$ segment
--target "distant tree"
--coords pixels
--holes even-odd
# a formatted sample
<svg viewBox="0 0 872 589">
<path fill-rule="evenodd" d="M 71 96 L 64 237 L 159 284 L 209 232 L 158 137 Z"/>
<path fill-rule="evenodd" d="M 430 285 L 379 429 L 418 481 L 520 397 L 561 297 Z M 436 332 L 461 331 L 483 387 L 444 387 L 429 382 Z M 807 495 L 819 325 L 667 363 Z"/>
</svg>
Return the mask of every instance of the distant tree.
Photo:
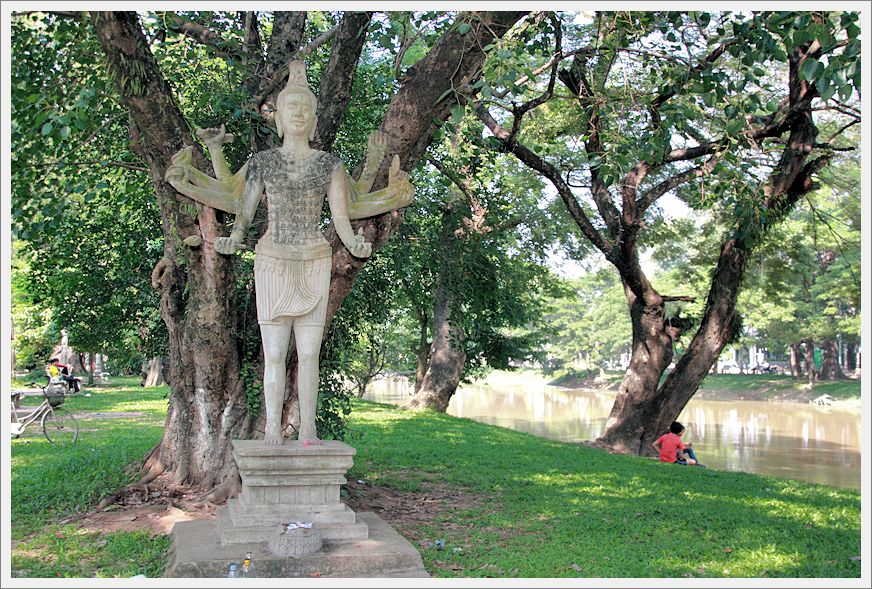
<svg viewBox="0 0 872 589">
<path fill-rule="evenodd" d="M 619 364 L 624 355 L 630 355 L 631 327 L 627 313 L 626 302 L 619 276 L 610 268 L 602 268 L 567 282 L 565 294 L 553 302 L 554 310 L 544 317 L 551 333 L 548 343 L 549 360 L 568 370 L 583 362 L 588 376 L 592 376 L 591 368 L 605 368 L 606 363 Z"/>
</svg>

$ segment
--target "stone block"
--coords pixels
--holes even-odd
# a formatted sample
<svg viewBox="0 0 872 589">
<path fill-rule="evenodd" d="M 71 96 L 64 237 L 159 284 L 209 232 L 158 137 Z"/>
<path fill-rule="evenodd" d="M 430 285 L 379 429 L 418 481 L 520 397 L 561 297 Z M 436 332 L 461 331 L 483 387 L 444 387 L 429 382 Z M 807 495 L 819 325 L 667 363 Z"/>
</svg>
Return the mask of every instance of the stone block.
<svg viewBox="0 0 872 589">
<path fill-rule="evenodd" d="M 321 551 L 299 558 L 277 557 L 269 548 L 267 541 L 228 545 L 220 544 L 216 520 L 198 520 L 177 523 L 173 529 L 169 563 L 165 576 L 179 578 L 225 577 L 230 562 L 241 563 L 246 552 L 252 551 L 254 568 L 258 577 L 392 577 L 428 577 L 419 552 L 383 520 L 371 512 L 361 512 L 356 515 L 369 528 L 368 538 L 347 542 L 335 542 L 324 539 Z"/>
</svg>

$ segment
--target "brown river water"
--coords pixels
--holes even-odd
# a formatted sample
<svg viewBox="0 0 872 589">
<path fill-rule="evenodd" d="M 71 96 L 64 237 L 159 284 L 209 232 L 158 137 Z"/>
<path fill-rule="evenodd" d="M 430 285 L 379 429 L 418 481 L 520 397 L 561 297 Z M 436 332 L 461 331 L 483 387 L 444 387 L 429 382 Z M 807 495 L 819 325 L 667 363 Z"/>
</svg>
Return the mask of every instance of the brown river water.
<svg viewBox="0 0 872 589">
<path fill-rule="evenodd" d="M 692 442 L 698 458 L 710 468 L 747 472 L 859 489 L 861 477 L 860 466 L 861 408 L 820 407 L 806 403 L 692 400 L 677 419 L 688 427 L 682 439 Z M 504 379 L 495 379 L 492 383 L 464 385 L 452 398 L 448 410 L 449 414 L 561 441 L 574 442 L 594 439 L 600 435 L 615 397 L 615 392 L 557 388 L 526 379 L 519 383 Z M 410 384 L 404 379 L 387 378 L 372 383 L 364 399 L 384 403 L 401 404 L 407 401 L 411 393 Z"/>
</svg>

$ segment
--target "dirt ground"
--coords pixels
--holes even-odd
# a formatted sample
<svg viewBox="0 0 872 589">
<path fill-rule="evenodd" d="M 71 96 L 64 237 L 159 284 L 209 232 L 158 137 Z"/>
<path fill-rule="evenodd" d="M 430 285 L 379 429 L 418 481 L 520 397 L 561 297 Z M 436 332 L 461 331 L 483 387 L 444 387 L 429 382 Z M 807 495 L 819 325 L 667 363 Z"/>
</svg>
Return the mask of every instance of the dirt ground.
<svg viewBox="0 0 872 589">
<path fill-rule="evenodd" d="M 424 483 L 422 492 L 405 492 L 350 479 L 344 487 L 343 500 L 355 512 L 370 511 L 378 515 L 417 546 L 426 547 L 428 540 L 420 537 L 416 530 L 419 524 L 431 522 L 442 514 L 480 504 L 482 498 L 436 483 Z M 178 491 L 143 490 L 126 496 L 104 509 L 91 511 L 66 518 L 61 523 L 77 523 L 83 531 L 103 533 L 118 531 L 148 530 L 151 534 L 169 534 L 176 522 L 214 518 L 217 505 L 197 503 L 195 499 Z"/>
</svg>

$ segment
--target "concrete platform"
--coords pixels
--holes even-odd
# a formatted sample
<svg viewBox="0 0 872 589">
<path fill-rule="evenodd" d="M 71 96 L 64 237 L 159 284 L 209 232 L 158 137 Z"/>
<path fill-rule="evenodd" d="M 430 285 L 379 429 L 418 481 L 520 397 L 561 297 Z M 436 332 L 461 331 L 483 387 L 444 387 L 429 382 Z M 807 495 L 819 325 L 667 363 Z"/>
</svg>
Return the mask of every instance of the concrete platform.
<svg viewBox="0 0 872 589">
<path fill-rule="evenodd" d="M 420 554 L 414 547 L 383 520 L 372 512 L 362 512 L 355 515 L 369 527 L 368 539 L 340 542 L 325 541 L 321 552 L 302 558 L 283 558 L 273 555 L 265 543 L 221 545 L 216 520 L 201 520 L 177 523 L 173 529 L 171 552 L 166 577 L 210 578 L 226 576 L 230 563 L 235 562 L 240 565 L 247 551 L 251 551 L 254 569 L 258 577 L 282 578 L 305 577 L 430 577 L 424 569 Z"/>
</svg>

